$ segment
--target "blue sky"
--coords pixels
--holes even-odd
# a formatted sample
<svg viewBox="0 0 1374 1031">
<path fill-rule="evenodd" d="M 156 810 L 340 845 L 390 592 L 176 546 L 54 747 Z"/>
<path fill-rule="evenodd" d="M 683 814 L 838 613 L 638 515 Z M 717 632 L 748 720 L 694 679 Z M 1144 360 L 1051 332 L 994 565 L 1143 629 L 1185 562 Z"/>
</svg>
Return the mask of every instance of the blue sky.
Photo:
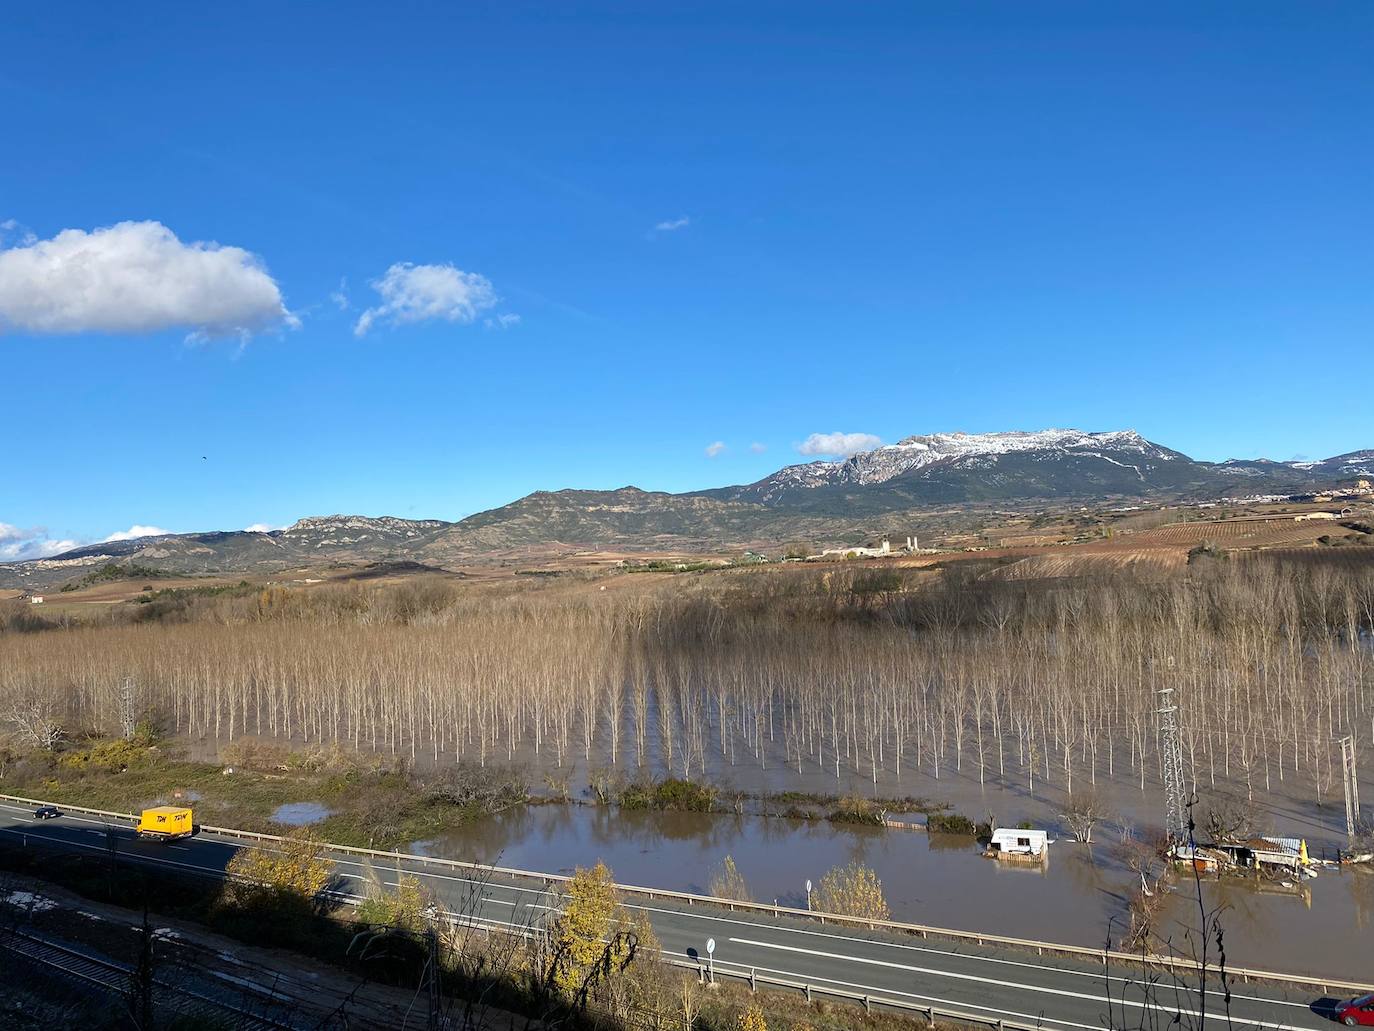
<svg viewBox="0 0 1374 1031">
<path fill-rule="evenodd" d="M 504 3 L 349 5 L 32 5 L 7 11 L 0 37 L 0 400 L 11 427 L 0 470 L 0 520 L 30 541 L 95 539 L 137 525 L 183 530 L 268 525 L 335 511 L 455 518 L 543 488 L 623 486 L 681 490 L 752 480 L 792 461 L 810 433 L 868 433 L 887 441 L 930 431 L 1127 427 L 1200 458 L 1323 456 L 1374 444 L 1368 392 L 1374 324 L 1374 4 L 1244 3 Z"/>
</svg>

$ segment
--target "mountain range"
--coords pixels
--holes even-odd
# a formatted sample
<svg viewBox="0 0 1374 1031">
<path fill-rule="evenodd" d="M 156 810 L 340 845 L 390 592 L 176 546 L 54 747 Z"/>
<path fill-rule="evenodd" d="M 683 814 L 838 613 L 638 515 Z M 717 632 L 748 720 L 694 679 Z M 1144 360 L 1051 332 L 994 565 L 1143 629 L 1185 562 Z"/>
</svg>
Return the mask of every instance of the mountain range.
<svg viewBox="0 0 1374 1031">
<path fill-rule="evenodd" d="M 501 552 L 533 548 L 720 549 L 821 539 L 850 542 L 880 533 L 939 524 L 949 530 L 991 506 L 1006 509 L 1150 501 L 1159 503 L 1307 493 L 1374 477 L 1374 450 L 1356 451 L 1319 461 L 1232 460 L 1220 463 L 1199 462 L 1130 431 L 1092 432 L 1053 429 L 1041 431 L 914 436 L 836 461 L 818 461 L 789 466 L 751 484 L 678 494 L 637 489 L 538 491 L 509 504 L 455 522 L 355 516 L 309 517 L 283 530 L 171 534 L 84 546 L 44 559 L 0 564 L 0 588 L 36 589 L 64 583 L 111 563 L 174 574 L 266 572 L 331 563 L 402 561 L 445 567 Z"/>
</svg>

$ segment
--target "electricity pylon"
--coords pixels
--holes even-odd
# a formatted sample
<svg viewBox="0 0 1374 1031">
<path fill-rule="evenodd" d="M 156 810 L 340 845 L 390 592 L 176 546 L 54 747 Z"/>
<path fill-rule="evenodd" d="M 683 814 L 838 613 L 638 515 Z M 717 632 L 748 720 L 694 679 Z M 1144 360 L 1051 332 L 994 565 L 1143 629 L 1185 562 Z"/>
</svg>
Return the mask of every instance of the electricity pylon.
<svg viewBox="0 0 1374 1031">
<path fill-rule="evenodd" d="M 1188 839 L 1188 821 L 1184 790 L 1183 760 L 1177 718 L 1177 708 L 1172 699 L 1173 687 L 1157 688 L 1160 733 L 1161 763 L 1165 794 L 1165 829 L 1170 845 L 1186 844 Z"/>
<path fill-rule="evenodd" d="M 1340 739 L 1342 754 L 1342 767 L 1347 829 L 1348 843 L 1353 846 L 1360 814 L 1356 771 L 1355 742 L 1352 735 Z"/>
</svg>

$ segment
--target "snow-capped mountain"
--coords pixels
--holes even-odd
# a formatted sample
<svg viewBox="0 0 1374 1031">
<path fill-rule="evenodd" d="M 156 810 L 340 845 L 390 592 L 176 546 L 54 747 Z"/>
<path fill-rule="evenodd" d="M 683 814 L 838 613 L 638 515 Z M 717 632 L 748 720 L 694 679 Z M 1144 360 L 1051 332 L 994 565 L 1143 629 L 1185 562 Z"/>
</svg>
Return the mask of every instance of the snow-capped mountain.
<svg viewBox="0 0 1374 1031">
<path fill-rule="evenodd" d="M 0 588 L 31 589 L 76 581 L 110 563 L 138 574 L 270 573 L 322 563 L 415 563 L 443 566 L 479 554 L 552 545 L 575 547 L 749 547 L 761 540 L 784 540 L 852 532 L 856 527 L 886 529 L 894 519 L 904 526 L 919 513 L 932 513 L 943 528 L 983 506 L 1010 507 L 1181 501 L 1309 493 L 1374 477 L 1374 450 L 1354 451 L 1320 461 L 1235 460 L 1222 463 L 1199 462 L 1127 430 L 1103 432 L 1051 428 L 1034 432 L 944 433 L 914 436 L 836 461 L 816 461 L 786 467 L 755 483 L 679 495 L 635 489 L 541 491 L 458 522 L 340 515 L 304 518 L 283 530 L 173 534 L 89 545 L 41 560 L 0 564 Z"/>
<path fill-rule="evenodd" d="M 1190 462 L 1184 455 L 1152 443 L 1133 430 L 1102 432 L 1087 432 L 1071 429 L 1049 429 L 1029 432 L 1019 431 L 972 434 L 954 432 L 915 436 L 854 455 L 842 461 L 819 461 L 787 467 L 742 490 L 741 495 L 765 502 L 775 501 L 791 490 L 840 485 L 870 486 L 933 467 L 956 467 L 993 470 L 1006 456 L 1025 455 L 1036 461 L 1055 461 L 1066 457 L 1095 460 L 1130 472 L 1143 483 L 1158 463 Z"/>
<path fill-rule="evenodd" d="M 333 515 L 300 519 L 284 530 L 268 532 L 268 536 L 276 538 L 285 543 L 316 549 L 343 546 L 398 544 L 427 538 L 449 524 L 441 520 L 412 520 L 389 516 L 371 517 L 348 515 Z"/>
<path fill-rule="evenodd" d="M 1258 493 L 1283 494 L 1302 492 L 1368 474 L 1371 451 L 1354 452 L 1316 463 L 1285 463 L 1262 460 L 1204 463 L 1151 441 L 1132 430 L 1088 432 L 1073 428 L 976 434 L 944 433 L 914 436 L 836 461 L 819 461 L 786 467 L 753 484 L 707 492 L 711 496 L 811 514 L 868 516 L 896 510 L 965 503 L 1006 503 L 1043 500 L 1134 498 L 1211 499 Z"/>
<path fill-rule="evenodd" d="M 1335 478 L 1354 477 L 1374 477 L 1374 449 L 1351 452 L 1316 462 L 1307 461 L 1284 463 L 1290 466 L 1316 474 Z"/>
</svg>

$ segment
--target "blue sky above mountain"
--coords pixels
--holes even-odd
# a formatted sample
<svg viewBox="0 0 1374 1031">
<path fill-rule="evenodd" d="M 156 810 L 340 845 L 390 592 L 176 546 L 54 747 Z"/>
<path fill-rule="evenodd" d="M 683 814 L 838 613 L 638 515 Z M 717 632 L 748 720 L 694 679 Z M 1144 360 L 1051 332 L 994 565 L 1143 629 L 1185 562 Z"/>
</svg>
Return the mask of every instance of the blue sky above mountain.
<svg viewBox="0 0 1374 1031">
<path fill-rule="evenodd" d="M 14 431 L 0 488 L 0 523 L 55 540 L 98 540 L 123 527 L 279 526 L 307 512 L 351 511 L 454 518 L 543 487 L 637 485 L 677 491 L 752 481 L 791 461 L 922 433 L 1064 426 L 1128 427 L 1198 458 L 1327 456 L 1369 445 L 1367 405 L 1359 395 L 1374 322 L 1369 47 L 1374 11 L 1358 1 L 1311 7 L 1240 2 L 951 6 L 805 4 L 350 6 L 290 9 L 260 3 L 207 12 L 151 3 L 130 12 L 92 3 L 9 11 L 0 85 L 0 396 Z"/>
</svg>

